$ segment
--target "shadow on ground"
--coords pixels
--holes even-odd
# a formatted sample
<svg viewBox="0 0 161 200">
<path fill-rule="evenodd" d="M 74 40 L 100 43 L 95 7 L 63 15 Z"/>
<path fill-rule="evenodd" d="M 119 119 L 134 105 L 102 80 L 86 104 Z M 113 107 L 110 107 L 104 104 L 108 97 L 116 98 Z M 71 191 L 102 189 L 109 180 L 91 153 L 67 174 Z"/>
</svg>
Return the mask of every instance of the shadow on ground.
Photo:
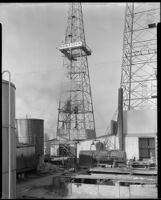
<svg viewBox="0 0 161 200">
<path fill-rule="evenodd" d="M 51 184 L 42 186 L 34 186 L 31 188 L 36 189 L 43 189 L 47 190 L 47 193 L 54 193 L 52 194 L 56 197 L 64 197 L 68 195 L 68 188 L 67 179 L 63 177 L 57 176 L 58 177 L 53 177 Z"/>
</svg>

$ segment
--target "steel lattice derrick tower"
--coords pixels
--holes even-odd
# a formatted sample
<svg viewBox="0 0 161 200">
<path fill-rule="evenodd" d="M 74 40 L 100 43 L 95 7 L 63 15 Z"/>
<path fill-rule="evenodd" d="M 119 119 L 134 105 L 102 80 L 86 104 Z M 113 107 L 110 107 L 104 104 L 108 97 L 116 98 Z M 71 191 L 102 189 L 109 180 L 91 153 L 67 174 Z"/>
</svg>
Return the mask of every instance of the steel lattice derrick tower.
<svg viewBox="0 0 161 200">
<path fill-rule="evenodd" d="M 81 3 L 70 3 L 70 7 L 69 7 L 67 27 L 65 35 L 65 43 L 58 48 L 64 54 L 63 66 L 66 71 L 66 76 L 68 81 L 65 87 L 61 93 L 59 103 L 58 119 L 57 126 L 57 136 L 61 139 L 78 140 L 96 137 L 95 128 L 95 124 L 93 108 L 92 97 L 90 83 L 90 78 L 89 73 L 87 56 L 91 55 L 91 51 L 87 45 L 86 45 L 84 29 L 82 9 Z"/>
<path fill-rule="evenodd" d="M 126 110 L 137 109 L 135 110 L 144 109 L 156 109 L 157 101 L 157 82 L 156 78 L 157 66 L 157 23 L 160 22 L 160 3 L 126 3 L 125 20 L 124 28 L 123 47 L 123 54 L 121 74 L 121 86 L 123 89 L 123 109 Z"/>
</svg>

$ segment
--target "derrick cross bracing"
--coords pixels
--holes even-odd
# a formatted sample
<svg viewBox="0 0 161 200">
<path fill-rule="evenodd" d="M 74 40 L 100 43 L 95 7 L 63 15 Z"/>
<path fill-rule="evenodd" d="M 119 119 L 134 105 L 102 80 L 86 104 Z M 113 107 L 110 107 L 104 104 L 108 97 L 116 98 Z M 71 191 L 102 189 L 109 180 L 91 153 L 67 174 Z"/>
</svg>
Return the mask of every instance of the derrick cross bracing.
<svg viewBox="0 0 161 200">
<path fill-rule="evenodd" d="M 157 23 L 160 22 L 160 3 L 127 3 L 126 6 L 124 27 L 123 46 L 123 53 L 121 73 L 121 86 L 123 89 L 123 110 L 129 110 L 133 109 L 137 110 L 144 109 L 156 109 L 157 101 L 157 75 L 156 77 L 157 69 Z"/>
<path fill-rule="evenodd" d="M 59 102 L 58 116 L 57 129 L 57 135 L 60 139 L 77 140 L 82 140 L 91 138 L 95 138 L 95 124 L 93 108 L 92 97 L 90 83 L 90 78 L 89 73 L 87 56 L 91 55 L 91 49 L 86 45 L 84 29 L 82 9 L 81 3 L 70 3 L 68 15 L 67 27 L 65 35 L 65 42 L 59 48 L 60 52 L 64 55 L 63 66 L 66 74 L 66 78 L 64 80 Z"/>
</svg>

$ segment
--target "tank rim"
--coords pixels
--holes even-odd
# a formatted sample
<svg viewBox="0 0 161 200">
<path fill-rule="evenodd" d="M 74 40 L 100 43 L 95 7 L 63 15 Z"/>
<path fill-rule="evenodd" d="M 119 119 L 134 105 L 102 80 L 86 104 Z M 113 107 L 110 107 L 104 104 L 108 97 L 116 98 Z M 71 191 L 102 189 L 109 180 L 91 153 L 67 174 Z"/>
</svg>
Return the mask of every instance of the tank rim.
<svg viewBox="0 0 161 200">
<path fill-rule="evenodd" d="M 7 84 L 9 84 L 9 81 L 5 80 L 2 80 L 2 83 Z M 11 86 L 15 88 L 16 90 L 15 83 L 14 85 L 11 81 Z"/>
</svg>

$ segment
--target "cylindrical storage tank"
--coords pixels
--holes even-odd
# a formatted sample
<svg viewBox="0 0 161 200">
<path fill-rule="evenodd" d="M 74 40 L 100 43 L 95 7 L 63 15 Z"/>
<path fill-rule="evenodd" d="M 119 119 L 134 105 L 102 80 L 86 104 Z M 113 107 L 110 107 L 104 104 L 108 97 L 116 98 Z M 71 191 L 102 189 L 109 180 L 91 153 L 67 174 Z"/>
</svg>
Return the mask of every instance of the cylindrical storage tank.
<svg viewBox="0 0 161 200">
<path fill-rule="evenodd" d="M 103 162 L 110 161 L 109 152 L 110 151 L 104 150 L 102 151 L 100 151 L 96 153 L 96 161 L 99 162 Z"/>
<path fill-rule="evenodd" d="M 37 158 L 37 162 L 41 165 L 43 163 L 44 157 L 44 120 L 40 119 L 35 119 L 27 118 L 25 119 L 18 119 L 16 120 L 17 136 L 17 147 L 20 143 L 21 144 L 35 145 L 35 153 Z"/>
<path fill-rule="evenodd" d="M 2 199 L 8 199 L 9 197 L 9 82 L 4 80 L 2 80 Z M 15 86 L 12 82 L 11 84 L 10 97 L 10 107 L 11 131 L 11 185 L 10 190 L 11 198 L 16 198 L 16 142 L 15 123 Z"/>
<path fill-rule="evenodd" d="M 16 163 L 17 165 L 16 169 L 17 173 L 21 173 L 32 170 L 35 170 L 37 166 L 36 159 L 35 149 L 35 145 L 19 145 L 16 150 Z"/>
<path fill-rule="evenodd" d="M 113 158 L 113 159 L 118 161 L 119 162 L 126 162 L 126 152 L 125 151 L 117 150 L 110 150 L 110 157 Z"/>
</svg>

